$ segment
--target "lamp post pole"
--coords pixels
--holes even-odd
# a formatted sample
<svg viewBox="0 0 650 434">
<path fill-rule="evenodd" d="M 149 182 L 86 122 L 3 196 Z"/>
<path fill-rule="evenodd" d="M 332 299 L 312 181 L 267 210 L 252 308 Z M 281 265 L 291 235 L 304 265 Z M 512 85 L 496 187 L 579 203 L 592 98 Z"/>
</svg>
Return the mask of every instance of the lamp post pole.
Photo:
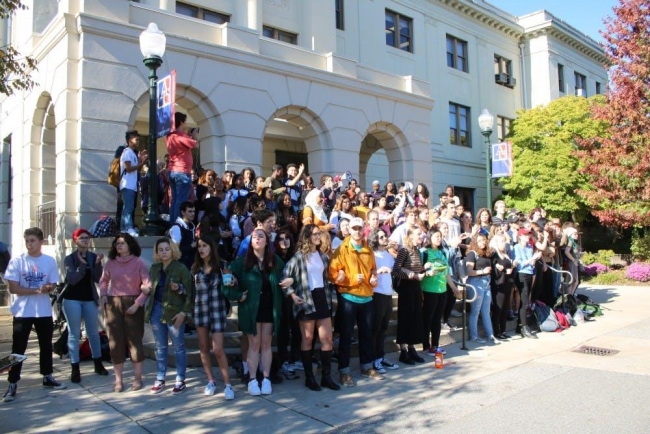
<svg viewBox="0 0 650 434">
<path fill-rule="evenodd" d="M 492 133 L 494 118 L 487 109 L 484 109 L 478 119 L 480 128 L 485 140 L 486 152 L 485 162 L 486 180 L 486 197 L 487 203 L 486 207 L 490 210 L 492 209 L 491 174 L 491 150 L 490 137 Z"/>
<path fill-rule="evenodd" d="M 165 223 L 161 218 L 158 212 L 158 207 L 157 188 L 158 184 L 157 161 L 157 77 L 156 72 L 163 62 L 161 57 L 165 49 L 165 36 L 160 32 L 155 24 L 151 23 L 147 29 L 140 35 L 140 44 L 142 53 L 145 57 L 143 61 L 146 67 L 150 70 L 149 79 L 149 130 L 148 143 L 149 165 L 148 178 L 149 176 L 148 189 L 148 193 L 149 197 L 147 214 L 144 218 L 145 226 L 142 231 L 143 235 L 152 236 L 162 236 L 165 232 Z"/>
</svg>

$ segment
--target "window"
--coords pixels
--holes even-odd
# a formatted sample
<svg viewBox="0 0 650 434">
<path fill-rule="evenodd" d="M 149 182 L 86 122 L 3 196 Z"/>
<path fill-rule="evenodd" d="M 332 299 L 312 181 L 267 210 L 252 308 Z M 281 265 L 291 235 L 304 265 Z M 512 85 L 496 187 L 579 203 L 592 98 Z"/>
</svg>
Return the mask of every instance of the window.
<svg viewBox="0 0 650 434">
<path fill-rule="evenodd" d="M 269 38 L 292 44 L 297 45 L 297 41 L 298 35 L 293 33 L 281 30 L 268 26 L 263 26 L 263 36 Z"/>
<path fill-rule="evenodd" d="M 565 86 L 564 73 L 564 67 L 562 64 L 558 64 L 558 81 L 559 91 L 562 93 L 566 92 Z"/>
<path fill-rule="evenodd" d="M 412 19 L 401 15 L 395 12 L 386 9 L 385 14 L 385 21 L 386 43 L 388 45 L 409 52 L 413 52 L 412 40 Z"/>
<path fill-rule="evenodd" d="M 583 75 L 576 72 L 574 73 L 575 77 L 575 94 L 578 96 L 582 96 L 586 97 L 587 96 L 586 89 L 586 76 Z"/>
<path fill-rule="evenodd" d="M 450 139 L 450 144 L 460 146 L 471 147 L 470 132 L 470 108 L 450 102 L 449 105 Z"/>
<path fill-rule="evenodd" d="M 223 14 L 210 10 L 187 4 L 180 2 L 176 2 L 176 13 L 195 18 L 200 19 L 211 22 L 217 24 L 222 24 L 230 22 L 230 16 Z"/>
<path fill-rule="evenodd" d="M 512 61 L 510 60 L 495 54 L 494 57 L 494 64 L 495 82 L 498 84 L 510 87 L 514 87 L 516 83 L 515 79 L 512 76 Z"/>
<path fill-rule="evenodd" d="M 595 83 L 596 87 L 596 94 L 601 94 L 601 83 L 599 82 L 597 82 Z"/>
<path fill-rule="evenodd" d="M 336 29 L 341 30 L 345 30 L 344 19 L 344 0 L 335 0 L 335 13 L 336 25 Z"/>
<path fill-rule="evenodd" d="M 456 69 L 464 72 L 468 72 L 467 42 L 456 38 L 447 34 L 446 38 L 447 54 L 447 66 Z"/>
<path fill-rule="evenodd" d="M 57 15 L 58 11 L 58 0 L 34 0 L 32 5 L 33 13 L 32 21 L 33 23 L 33 33 L 42 33 Z M 3 4 L 3 12 L 5 8 Z"/>
<path fill-rule="evenodd" d="M 474 203 L 474 189 L 454 186 L 454 195 L 458 197 L 461 204 L 466 211 L 470 211 L 475 216 Z"/>
<path fill-rule="evenodd" d="M 498 142 L 502 142 L 507 137 L 509 133 L 512 120 L 508 118 L 500 116 L 497 116 L 497 134 Z"/>
</svg>

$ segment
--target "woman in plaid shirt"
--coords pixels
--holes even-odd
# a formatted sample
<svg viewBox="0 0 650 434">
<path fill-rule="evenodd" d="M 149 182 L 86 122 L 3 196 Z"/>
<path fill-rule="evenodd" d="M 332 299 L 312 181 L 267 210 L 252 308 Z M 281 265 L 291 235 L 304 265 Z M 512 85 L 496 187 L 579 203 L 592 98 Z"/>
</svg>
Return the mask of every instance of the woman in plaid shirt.
<svg viewBox="0 0 650 434">
<path fill-rule="evenodd" d="M 284 280 L 280 283 L 287 295 L 292 298 L 294 304 L 293 311 L 294 315 L 299 322 L 302 337 L 301 346 L 301 356 L 306 377 L 305 384 L 311 390 L 320 391 L 322 386 L 338 391 L 341 387 L 331 379 L 332 335 L 331 312 L 332 301 L 328 285 L 328 275 L 329 259 L 327 255 L 321 252 L 321 229 L 312 223 L 304 226 L 299 236 L 298 250 L 284 268 Z M 321 346 L 321 363 L 322 375 L 320 387 L 314 376 L 312 368 L 311 351 L 315 328 L 317 329 Z"/>
</svg>

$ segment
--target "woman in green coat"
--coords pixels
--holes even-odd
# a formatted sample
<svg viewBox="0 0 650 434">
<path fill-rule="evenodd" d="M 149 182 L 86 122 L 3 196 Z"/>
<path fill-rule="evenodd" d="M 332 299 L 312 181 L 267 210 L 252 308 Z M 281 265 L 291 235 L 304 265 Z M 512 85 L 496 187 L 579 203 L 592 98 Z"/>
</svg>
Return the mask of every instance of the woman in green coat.
<svg viewBox="0 0 650 434">
<path fill-rule="evenodd" d="M 235 278 L 235 285 L 223 288 L 226 296 L 233 301 L 238 301 L 238 317 L 240 330 L 247 335 L 249 343 L 247 355 L 247 362 L 251 376 L 248 386 L 249 394 L 255 396 L 263 394 L 268 395 L 272 393 L 272 387 L 269 378 L 272 359 L 272 351 L 271 344 L 273 333 L 278 333 L 281 318 L 283 293 L 279 285 L 282 278 L 284 263 L 279 257 L 271 253 L 269 236 L 267 232 L 259 228 L 252 231 L 250 243 L 245 255 L 235 260 L 231 265 L 231 270 Z M 255 377 L 260 359 L 261 351 L 261 364 L 264 378 L 260 386 Z"/>
</svg>

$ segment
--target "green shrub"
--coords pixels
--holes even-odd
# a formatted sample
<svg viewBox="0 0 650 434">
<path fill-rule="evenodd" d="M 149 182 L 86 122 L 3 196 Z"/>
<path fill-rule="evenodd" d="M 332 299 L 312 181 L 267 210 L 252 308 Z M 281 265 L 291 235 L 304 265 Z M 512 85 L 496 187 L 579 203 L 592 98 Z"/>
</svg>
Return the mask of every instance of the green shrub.
<svg viewBox="0 0 650 434">
<path fill-rule="evenodd" d="M 583 252 L 580 258 L 583 264 L 586 265 L 590 265 L 596 262 L 599 262 L 597 254 L 592 253 L 588 252 Z M 604 262 L 604 264 L 608 264 L 608 262 Z"/>
<path fill-rule="evenodd" d="M 650 231 L 648 230 L 639 231 L 638 229 L 635 229 L 632 235 L 632 240 L 630 249 L 633 256 L 636 260 L 646 261 L 650 259 Z"/>
<path fill-rule="evenodd" d="M 615 255 L 614 251 L 612 250 L 599 250 L 596 256 L 597 258 L 596 262 L 603 263 L 601 264 L 609 265 L 611 261 L 611 260 Z"/>
<path fill-rule="evenodd" d="M 624 270 L 616 270 L 596 275 L 588 279 L 590 284 L 608 285 L 617 284 L 625 284 L 630 282 L 625 278 Z"/>
</svg>

